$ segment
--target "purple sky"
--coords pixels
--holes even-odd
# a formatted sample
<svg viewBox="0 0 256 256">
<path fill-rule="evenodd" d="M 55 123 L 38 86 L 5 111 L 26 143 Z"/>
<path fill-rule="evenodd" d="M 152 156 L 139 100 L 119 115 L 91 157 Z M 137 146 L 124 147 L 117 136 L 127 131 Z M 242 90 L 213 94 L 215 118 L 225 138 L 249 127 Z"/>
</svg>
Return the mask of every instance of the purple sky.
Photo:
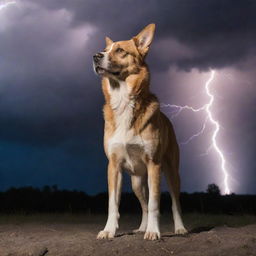
<svg viewBox="0 0 256 256">
<path fill-rule="evenodd" d="M 256 193 L 256 166 L 255 162 L 256 126 L 256 84 L 255 80 L 256 48 L 256 1 L 180 0 L 147 1 L 125 0 L 73 0 L 16 0 L 16 4 L 12 4 L 0 10 L 0 190 L 5 190 L 12 186 L 40 186 L 57 184 L 60 188 L 79 189 L 91 193 L 97 193 L 106 190 L 106 159 L 102 148 L 103 132 L 102 107 L 103 101 L 99 78 L 92 71 L 92 55 L 104 48 L 104 36 L 108 36 L 114 41 L 128 39 L 137 34 L 143 27 L 152 22 L 156 23 L 156 34 L 147 60 L 151 73 L 151 89 L 158 96 L 161 103 L 192 106 L 196 108 L 206 104 L 208 100 L 203 87 L 210 74 L 210 69 L 216 70 L 216 77 L 211 86 L 215 99 L 212 109 L 215 119 L 219 121 L 221 128 L 217 140 L 227 161 L 227 168 L 230 175 L 229 182 L 231 190 L 236 193 Z M 209 148 L 213 127 L 209 124 L 202 135 L 186 145 L 181 145 L 181 164 L 182 192 L 204 191 L 209 183 L 217 183 L 223 191 L 223 175 L 220 169 L 220 159 L 214 150 L 210 150 L 208 156 L 201 156 Z M 173 119 L 179 143 L 186 141 L 191 135 L 200 130 L 205 119 L 205 114 L 185 111 Z M 169 118 L 173 117 L 170 108 L 162 108 Z M 125 190 L 130 186 L 126 179 Z M 0 6 L 8 1 L 0 0 Z"/>
</svg>

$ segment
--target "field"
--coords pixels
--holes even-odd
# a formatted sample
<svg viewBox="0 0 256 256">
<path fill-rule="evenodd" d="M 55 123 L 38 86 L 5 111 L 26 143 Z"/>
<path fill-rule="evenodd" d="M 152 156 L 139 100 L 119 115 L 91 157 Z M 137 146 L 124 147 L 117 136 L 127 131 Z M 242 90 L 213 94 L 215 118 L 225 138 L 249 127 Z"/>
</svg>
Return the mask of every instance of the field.
<svg viewBox="0 0 256 256">
<path fill-rule="evenodd" d="M 213 215 L 189 214 L 184 216 L 186 225 L 190 232 L 187 236 L 176 236 L 172 233 L 173 227 L 169 216 L 161 216 L 161 223 L 162 239 L 159 241 L 143 241 L 143 234 L 133 234 L 132 230 L 138 226 L 140 217 L 137 215 L 127 215 L 121 216 L 120 228 L 115 239 L 109 241 L 105 240 L 96 240 L 96 234 L 104 225 L 106 216 L 101 215 L 43 214 L 38 215 L 0 215 L 0 256 L 74 256 L 97 255 L 118 255 L 127 256 L 148 255 L 155 256 L 170 255 L 193 256 L 234 255 L 238 256 L 243 255 L 252 256 L 256 256 L 256 216 L 249 215 L 245 216 Z"/>
</svg>

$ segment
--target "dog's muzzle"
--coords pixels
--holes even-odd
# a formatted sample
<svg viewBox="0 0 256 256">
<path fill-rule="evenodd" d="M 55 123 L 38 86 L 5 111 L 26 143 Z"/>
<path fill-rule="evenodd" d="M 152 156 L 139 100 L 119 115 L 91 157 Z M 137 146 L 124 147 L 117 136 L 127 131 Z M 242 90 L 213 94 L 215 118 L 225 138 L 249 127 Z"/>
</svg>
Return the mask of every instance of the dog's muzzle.
<svg viewBox="0 0 256 256">
<path fill-rule="evenodd" d="M 112 71 L 107 68 L 109 67 L 105 67 L 107 66 L 102 64 L 104 64 L 103 61 L 104 57 L 107 57 L 102 53 L 100 52 L 96 54 L 93 57 L 93 64 L 94 70 L 96 74 L 100 75 L 107 74 L 105 73 L 110 74 L 116 76 L 120 74 L 120 72 L 118 71 Z"/>
<path fill-rule="evenodd" d="M 94 55 L 93 58 L 93 65 L 95 73 L 100 75 L 101 74 L 104 72 L 103 68 L 101 68 L 101 64 L 104 56 L 104 54 L 100 53 L 98 53 Z"/>
<path fill-rule="evenodd" d="M 93 58 L 95 64 L 99 64 L 102 59 L 104 56 L 102 53 L 98 53 L 94 55 Z"/>
</svg>

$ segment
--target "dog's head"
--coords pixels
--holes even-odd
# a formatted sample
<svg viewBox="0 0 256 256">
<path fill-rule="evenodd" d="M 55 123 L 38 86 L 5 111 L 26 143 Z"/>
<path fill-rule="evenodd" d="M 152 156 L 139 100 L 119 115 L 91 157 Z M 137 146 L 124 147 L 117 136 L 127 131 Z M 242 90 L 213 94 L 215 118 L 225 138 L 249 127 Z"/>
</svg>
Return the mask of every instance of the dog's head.
<svg viewBox="0 0 256 256">
<path fill-rule="evenodd" d="M 104 51 L 98 53 L 93 56 L 93 66 L 95 71 L 98 75 L 105 76 L 109 77 L 114 79 L 123 80 L 128 76 L 132 74 L 138 73 L 140 69 L 144 64 L 144 59 L 149 49 L 149 47 L 153 39 L 155 28 L 155 24 L 150 24 L 143 29 L 138 35 L 129 40 L 113 42 L 110 38 L 106 37 L 106 47 Z"/>
</svg>

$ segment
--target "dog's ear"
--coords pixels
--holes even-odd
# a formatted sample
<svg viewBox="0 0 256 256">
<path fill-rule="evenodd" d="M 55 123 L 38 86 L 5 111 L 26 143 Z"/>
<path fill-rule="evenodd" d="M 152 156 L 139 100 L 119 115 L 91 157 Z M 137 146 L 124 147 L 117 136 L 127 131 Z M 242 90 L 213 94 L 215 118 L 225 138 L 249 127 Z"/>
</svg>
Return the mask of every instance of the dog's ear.
<svg viewBox="0 0 256 256">
<path fill-rule="evenodd" d="M 105 37 L 106 45 L 107 46 L 111 45 L 112 43 L 113 45 L 113 41 L 108 37 Z"/>
<path fill-rule="evenodd" d="M 154 34 L 155 30 L 155 24 L 150 24 L 144 28 L 137 36 L 133 37 L 133 39 L 137 48 L 142 56 L 145 56 L 147 53 L 149 49 L 149 47 L 153 39 Z"/>
</svg>

